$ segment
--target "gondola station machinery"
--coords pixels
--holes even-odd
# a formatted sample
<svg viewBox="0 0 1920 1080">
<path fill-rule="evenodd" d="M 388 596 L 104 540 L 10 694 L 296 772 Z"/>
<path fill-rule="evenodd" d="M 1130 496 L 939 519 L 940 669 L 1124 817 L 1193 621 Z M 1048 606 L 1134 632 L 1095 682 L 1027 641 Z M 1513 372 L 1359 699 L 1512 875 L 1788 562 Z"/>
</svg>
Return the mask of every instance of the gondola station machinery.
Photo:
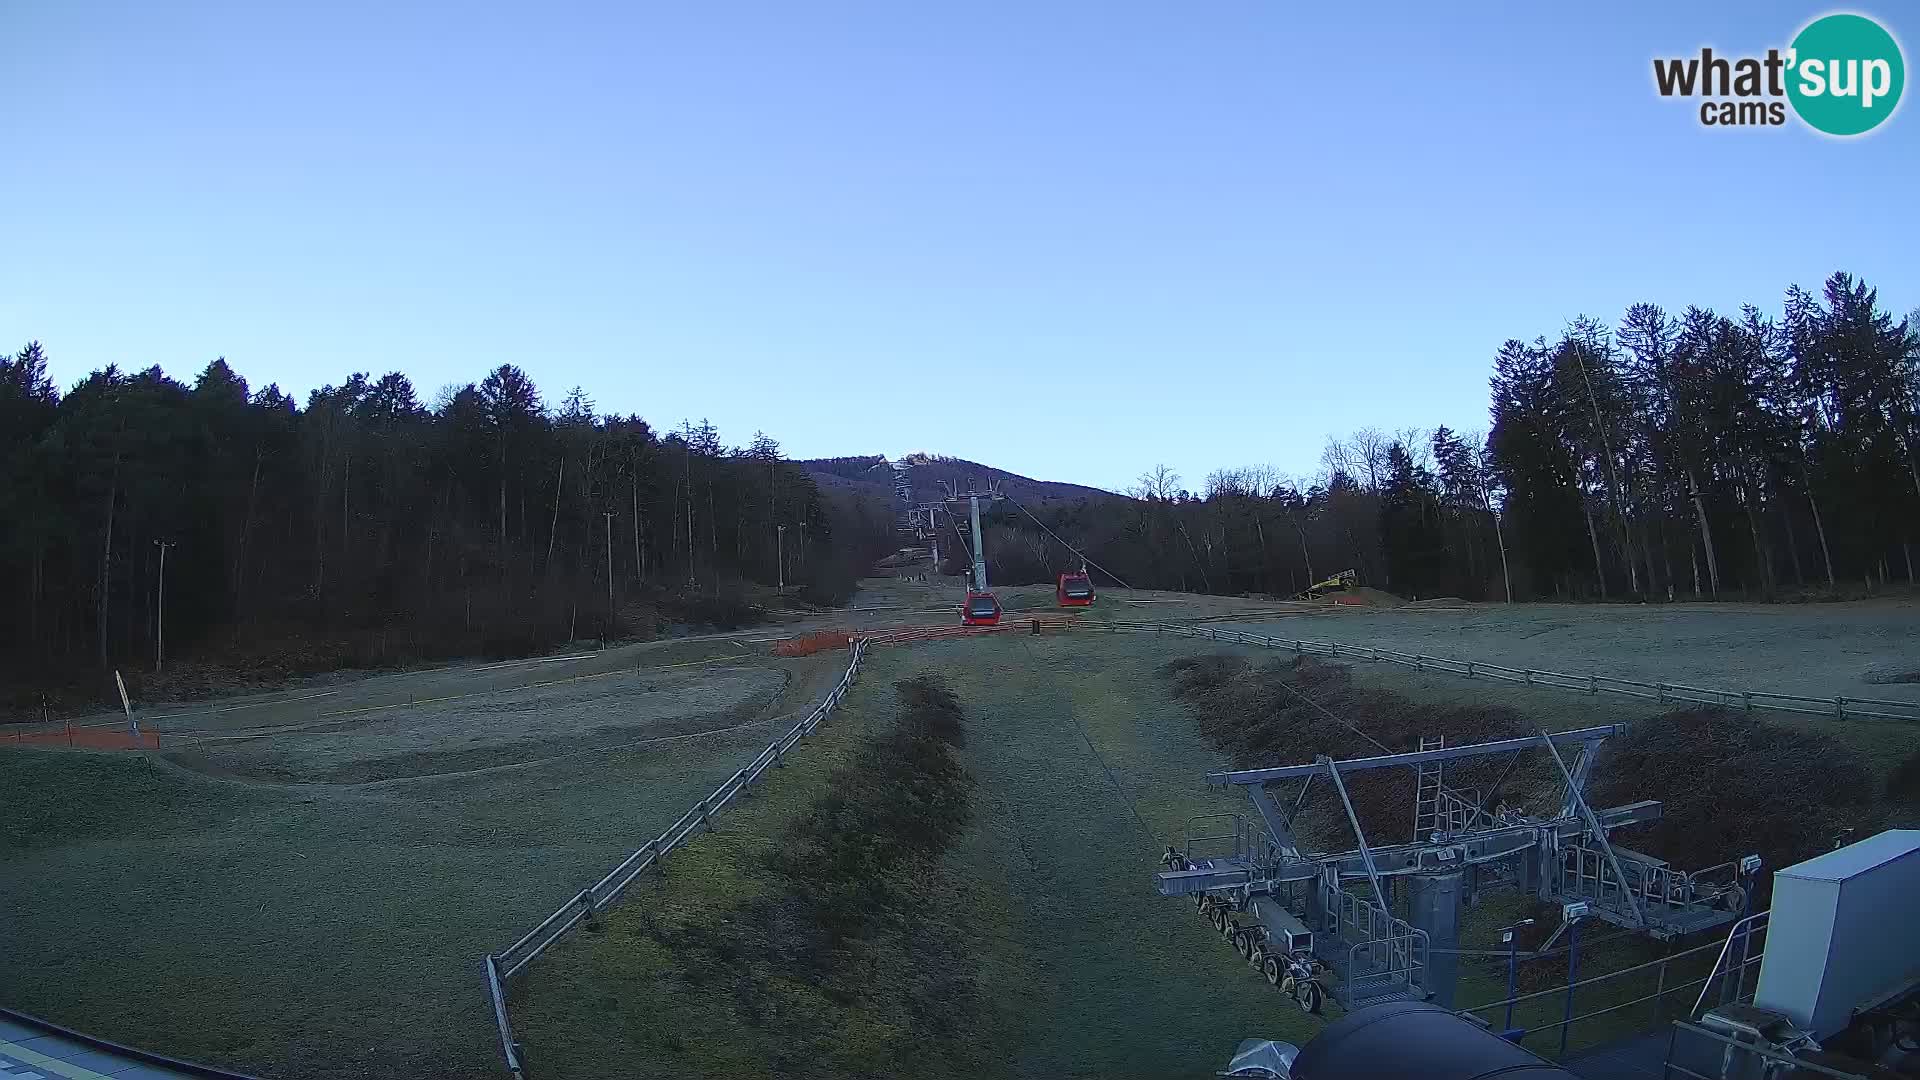
<svg viewBox="0 0 1920 1080">
<path fill-rule="evenodd" d="M 1632 1037 L 1601 1056 L 1575 1062 L 1572 1071 L 1546 1061 L 1470 1017 L 1429 1002 L 1388 1000 L 1360 1007 L 1326 1026 L 1302 1047 L 1276 1040 L 1247 1039 L 1218 1076 L 1280 1080 L 1570 1080 L 1580 1077 L 1666 1077 L 1699 1080 L 1869 1080 L 1920 1076 L 1920 920 L 1914 919 L 1914 896 L 1920 896 L 1920 830 L 1889 830 L 1773 873 L 1772 908 L 1733 921 L 1718 961 L 1685 1018 L 1666 1023 L 1663 1038 Z M 1703 914 L 1742 898 L 1731 886 L 1710 886 L 1697 875 L 1648 875 L 1631 869 L 1640 859 L 1623 860 L 1628 886 L 1670 885 L 1684 893 L 1691 877 L 1696 899 L 1679 906 L 1643 889 L 1635 898 L 1653 902 L 1634 918 L 1617 902 L 1630 890 L 1597 891 L 1571 855 L 1559 861 L 1560 875 L 1536 882 L 1552 898 L 1587 891 L 1586 910 L 1616 925 L 1672 931 L 1714 920 Z M 1593 834 L 1569 833 L 1556 819 L 1529 819 L 1550 847 L 1591 846 L 1623 808 L 1593 814 L 1600 824 Z M 1470 819 L 1459 840 L 1493 851 L 1478 822 Z M 1391 868 L 1405 864 L 1405 845 L 1372 850 Z M 1497 857 L 1458 868 L 1472 874 L 1501 864 Z M 1752 883 L 1754 859 L 1740 861 L 1740 879 Z M 1745 970 L 1756 960 L 1760 969 L 1749 993 Z M 1416 902 L 1413 910 L 1432 913 L 1435 905 Z M 1444 804 L 1451 790 L 1435 782 Z M 1455 873 L 1435 861 L 1440 877 Z M 1707 894 L 1721 903 L 1701 908 Z M 1423 857 L 1447 849 L 1429 845 Z"/>
<path fill-rule="evenodd" d="M 1662 805 L 1653 799 L 1597 809 L 1586 801 L 1587 781 L 1602 743 L 1625 728 L 1611 725 L 1461 746 L 1423 737 L 1418 751 L 1209 774 L 1208 784 L 1244 791 L 1253 813 L 1194 818 L 1184 848 L 1168 847 L 1154 885 L 1162 896 L 1191 898 L 1197 909 L 1268 981 L 1310 1012 L 1327 993 L 1349 1011 L 1384 1002 L 1423 1001 L 1454 1008 L 1461 914 L 1482 895 L 1498 888 L 1517 889 L 1560 907 L 1564 920 L 1551 942 L 1587 917 L 1664 940 L 1728 925 L 1742 917 L 1759 859 L 1754 856 L 1691 872 L 1609 842 L 1612 830 L 1659 819 Z M 1363 832 L 1347 790 L 1346 776 L 1377 769 L 1405 770 L 1416 792 L 1410 838 L 1376 846 Z M 1544 753 L 1560 777 L 1557 801 L 1541 814 L 1508 807 L 1498 791 L 1520 754 Z M 1352 850 L 1308 852 L 1295 837 L 1295 819 L 1313 790 L 1329 791 L 1357 841 Z M 1450 763 L 1507 756 L 1506 772 L 1487 793 L 1448 785 Z"/>
</svg>

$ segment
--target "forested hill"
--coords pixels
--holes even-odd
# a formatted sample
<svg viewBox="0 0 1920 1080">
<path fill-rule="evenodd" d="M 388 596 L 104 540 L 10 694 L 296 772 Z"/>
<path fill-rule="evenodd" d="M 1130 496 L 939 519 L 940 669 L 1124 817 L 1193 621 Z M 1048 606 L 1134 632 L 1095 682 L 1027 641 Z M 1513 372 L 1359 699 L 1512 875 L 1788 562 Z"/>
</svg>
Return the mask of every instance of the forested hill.
<svg viewBox="0 0 1920 1080">
<path fill-rule="evenodd" d="M 1480 599 L 1782 599 L 1862 595 L 1914 581 L 1920 509 L 1920 318 L 1898 319 L 1866 284 L 1836 273 L 1819 293 L 1791 287 L 1777 310 L 1748 304 L 1732 316 L 1693 306 L 1674 314 L 1648 303 L 1631 306 L 1613 322 L 1577 317 L 1556 338 L 1510 339 L 1492 353 L 1490 429 L 1485 436 L 1440 428 L 1369 429 L 1329 440 L 1320 460 L 1291 475 L 1266 465 L 1219 469 L 1192 485 L 1163 467 L 1144 474 L 1128 500 L 1094 498 L 1030 507 L 1055 532 L 1133 586 L 1288 595 L 1348 567 L 1365 583 L 1410 596 Z M 1080 558 L 1008 507 L 988 515 L 989 580 L 1003 585 L 1045 581 Z"/>
<path fill-rule="evenodd" d="M 1003 493 L 1027 505 L 1087 499 L 1121 498 L 1114 493 L 1078 484 L 1037 480 L 973 461 L 935 454 L 911 453 L 899 459 L 910 466 L 915 501 L 928 502 L 940 499 L 943 484 L 955 484 L 962 490 L 974 482 L 983 487 L 995 482 Z M 894 498 L 892 462 L 883 455 L 805 459 L 796 463 L 808 470 L 822 486 L 888 499 Z"/>
<path fill-rule="evenodd" d="M 613 629 L 608 612 L 631 613 L 637 604 L 689 622 L 746 583 L 774 584 L 784 541 L 787 580 L 806 598 L 829 603 L 847 596 L 855 576 L 890 543 L 889 521 L 839 520 L 807 471 L 781 457 L 778 443 L 761 433 L 734 449 L 706 422 L 661 434 L 638 416 L 601 415 L 579 388 L 552 407 L 524 372 L 510 365 L 423 403 L 404 374 L 354 375 L 297 403 L 275 386 L 255 388 L 219 359 L 186 385 L 159 371 L 99 370 L 62 395 L 47 379 L 45 351 L 36 343 L 0 360 L 0 572 L 8 618 L 0 621 L 0 672 L 15 706 L 63 683 L 108 686 L 89 673 L 112 667 L 151 671 L 164 558 L 165 646 L 172 657 L 258 665 L 286 673 L 472 654 L 508 655 Z"/>
</svg>

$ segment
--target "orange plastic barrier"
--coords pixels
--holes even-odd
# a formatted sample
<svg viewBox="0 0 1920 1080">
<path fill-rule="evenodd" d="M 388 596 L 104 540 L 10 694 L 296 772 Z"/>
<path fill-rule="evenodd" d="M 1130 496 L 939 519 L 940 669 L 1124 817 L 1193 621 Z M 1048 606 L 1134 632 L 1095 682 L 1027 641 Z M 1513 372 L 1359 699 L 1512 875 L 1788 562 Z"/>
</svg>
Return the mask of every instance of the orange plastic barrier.
<svg viewBox="0 0 1920 1080">
<path fill-rule="evenodd" d="M 791 657 L 808 656 L 823 651 L 847 648 L 852 636 L 848 631 L 826 630 L 808 634 L 776 643 L 772 651 L 776 656 Z"/>
<path fill-rule="evenodd" d="M 146 731 L 134 736 L 123 728 L 71 728 L 35 732 L 17 731 L 0 734 L 0 745 L 9 744 L 84 749 L 112 750 L 159 749 L 161 735 L 156 731 Z"/>
<path fill-rule="evenodd" d="M 903 644 L 916 641 L 935 640 L 1002 632 L 1030 632 L 1036 622 L 1042 630 L 1057 630 L 1070 628 L 1076 622 L 1071 616 L 1011 616 L 996 626 L 965 626 L 949 624 L 931 626 L 881 628 L 861 631 L 860 635 L 869 638 L 877 644 Z M 813 655 L 817 652 L 847 648 L 855 634 L 841 629 L 815 632 L 780 641 L 773 646 L 773 655 L 788 657 Z"/>
<path fill-rule="evenodd" d="M 908 627 L 871 631 L 865 635 L 875 644 L 884 645 L 1012 632 L 1037 632 L 1041 630 L 1065 630 L 1074 627 L 1076 619 L 1066 616 L 1017 616 L 995 625 L 979 626 L 963 626 Z"/>
</svg>

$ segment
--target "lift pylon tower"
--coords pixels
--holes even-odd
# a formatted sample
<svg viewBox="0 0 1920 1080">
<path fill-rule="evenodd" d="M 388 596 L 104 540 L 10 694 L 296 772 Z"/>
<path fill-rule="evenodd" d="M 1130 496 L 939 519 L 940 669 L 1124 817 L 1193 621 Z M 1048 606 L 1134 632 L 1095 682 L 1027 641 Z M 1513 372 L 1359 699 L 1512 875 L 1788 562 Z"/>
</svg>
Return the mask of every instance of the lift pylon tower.
<svg viewBox="0 0 1920 1080">
<path fill-rule="evenodd" d="M 939 561 L 939 539 L 937 514 L 943 511 L 942 505 L 929 503 L 910 506 L 906 512 L 904 528 L 916 545 L 930 545 L 936 571 Z"/>
<path fill-rule="evenodd" d="M 964 501 L 969 505 L 972 537 L 971 552 L 972 564 L 970 569 L 968 590 L 960 608 L 961 624 L 972 626 L 990 626 L 998 623 L 1002 609 L 988 585 L 980 511 L 981 500 L 995 501 L 1004 497 L 991 482 L 986 492 L 971 484 L 966 492 L 960 492 L 955 485 L 948 488 L 947 498 L 949 503 Z"/>
<path fill-rule="evenodd" d="M 1690 873 L 1609 842 L 1612 829 L 1659 820 L 1662 804 L 1650 799 L 1595 811 L 1584 792 L 1600 744 L 1626 728 L 1608 725 L 1449 748 L 1440 739 L 1423 739 L 1418 751 L 1207 775 L 1209 785 L 1244 789 L 1255 812 L 1195 818 L 1217 835 L 1189 837 L 1184 850 L 1169 847 L 1155 885 L 1162 896 L 1195 896 L 1196 905 L 1273 984 L 1290 990 L 1303 1007 L 1319 999 L 1301 984 L 1330 975 L 1334 997 L 1349 1009 L 1384 1001 L 1432 999 L 1451 1008 L 1457 976 L 1460 914 L 1490 888 L 1515 887 L 1562 906 L 1584 902 L 1588 915 L 1662 941 L 1728 924 L 1744 915 L 1748 883 L 1759 867 L 1755 856 Z M 1450 762 L 1518 754 L 1543 749 L 1561 777 L 1559 797 L 1550 815 L 1538 816 L 1508 808 L 1496 795 L 1449 788 L 1443 768 Z M 1381 768 L 1408 768 L 1416 786 L 1414 837 L 1407 843 L 1371 846 L 1348 796 L 1344 776 Z M 1358 845 L 1350 851 L 1303 852 L 1292 828 L 1309 792 L 1322 779 L 1334 789 Z M 1276 800 L 1277 784 L 1301 783 L 1289 807 Z M 1233 831 L 1216 832 L 1228 820 Z"/>
<path fill-rule="evenodd" d="M 909 455 L 902 459 L 882 463 L 892 470 L 896 509 L 895 529 L 902 546 L 901 554 L 911 562 L 930 555 L 934 574 L 939 571 L 939 522 L 936 515 L 944 510 L 944 503 L 914 503 L 911 477 L 916 455 Z"/>
<path fill-rule="evenodd" d="M 970 589 L 977 592 L 989 592 L 989 587 L 986 569 L 980 515 L 981 500 L 994 501 L 1005 498 L 998 490 L 997 482 L 990 482 L 987 490 L 981 491 L 976 484 L 970 484 L 966 491 L 959 491 L 956 485 L 949 485 L 947 499 L 949 503 L 965 501 L 969 504 L 972 546 L 972 568 L 970 572 Z"/>
<path fill-rule="evenodd" d="M 913 508 L 911 477 L 911 463 L 905 460 L 889 462 L 893 475 L 897 509 L 896 525 L 902 531 L 910 531 L 912 527 L 911 516 Z"/>
</svg>

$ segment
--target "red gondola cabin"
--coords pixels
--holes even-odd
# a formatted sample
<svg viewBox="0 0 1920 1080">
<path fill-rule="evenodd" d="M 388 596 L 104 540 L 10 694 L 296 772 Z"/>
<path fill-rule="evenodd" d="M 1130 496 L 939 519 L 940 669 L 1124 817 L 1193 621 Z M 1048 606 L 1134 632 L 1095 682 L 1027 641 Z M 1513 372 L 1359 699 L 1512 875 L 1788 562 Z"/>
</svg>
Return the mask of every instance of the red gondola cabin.
<svg viewBox="0 0 1920 1080">
<path fill-rule="evenodd" d="M 997 625 L 1002 609 L 992 593 L 969 590 L 960 610 L 963 625 L 974 626 Z"/>
<path fill-rule="evenodd" d="M 1083 573 L 1064 573 L 1059 575 L 1057 585 L 1057 604 L 1061 607 L 1077 607 L 1090 606 L 1095 598 L 1095 592 L 1088 575 Z"/>
</svg>

